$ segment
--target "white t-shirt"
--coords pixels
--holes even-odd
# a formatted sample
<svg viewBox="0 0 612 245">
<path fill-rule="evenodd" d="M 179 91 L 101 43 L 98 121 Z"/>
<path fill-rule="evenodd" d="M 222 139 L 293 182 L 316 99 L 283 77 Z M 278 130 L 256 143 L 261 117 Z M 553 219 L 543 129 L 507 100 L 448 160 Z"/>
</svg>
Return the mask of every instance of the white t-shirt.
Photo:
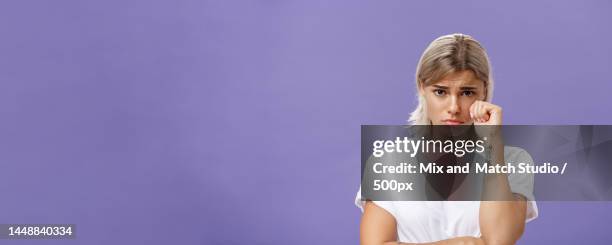
<svg viewBox="0 0 612 245">
<path fill-rule="evenodd" d="M 376 205 L 384 209 L 391 214 L 395 218 L 397 225 L 398 241 L 403 242 L 420 243 L 433 242 L 463 236 L 472 236 L 477 237 L 481 236 L 479 224 L 479 213 L 480 201 L 373 201 Z M 533 175 L 523 174 L 509 174 L 508 177 L 510 187 L 512 192 L 520 194 L 527 198 L 527 204 L 526 223 L 538 217 L 538 210 L 533 193 L 533 186 L 534 180 Z M 507 162 L 523 162 L 533 165 L 533 161 L 530 155 L 524 150 L 520 148 L 506 146 L 504 149 L 504 157 Z M 354 203 L 363 211 L 363 207 L 366 203 L 361 200 L 361 190 L 359 190 Z"/>
</svg>

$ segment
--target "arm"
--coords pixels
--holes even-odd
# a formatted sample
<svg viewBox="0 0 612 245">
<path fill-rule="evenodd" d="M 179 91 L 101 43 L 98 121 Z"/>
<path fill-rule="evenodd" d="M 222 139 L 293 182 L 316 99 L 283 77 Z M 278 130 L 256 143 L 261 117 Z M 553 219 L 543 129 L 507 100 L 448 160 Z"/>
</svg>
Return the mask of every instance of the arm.
<svg viewBox="0 0 612 245">
<path fill-rule="evenodd" d="M 490 245 L 505 244 L 514 244 L 523 234 L 525 225 L 526 207 L 526 201 L 520 195 L 512 193 L 506 174 L 486 174 L 484 181 L 484 187 L 483 200 L 495 200 L 493 201 L 482 201 L 479 212 L 479 220 L 482 237 L 486 243 Z M 497 164 L 504 163 L 503 150 L 503 144 L 501 140 L 492 144 L 491 155 L 492 163 Z"/>
<path fill-rule="evenodd" d="M 386 245 L 397 244 L 397 235 L 396 220 L 392 215 L 382 208 L 370 201 L 367 201 L 365 205 L 360 227 L 360 240 L 362 245 Z"/>
<path fill-rule="evenodd" d="M 506 174 L 501 173 L 497 174 L 485 174 L 483 194 L 479 212 L 479 220 L 482 237 L 486 244 L 490 245 L 505 244 L 514 244 L 520 238 L 523 233 L 525 225 L 526 207 L 526 200 L 519 195 L 512 193 Z M 470 108 L 470 114 L 474 120 L 478 130 L 484 131 L 482 135 L 487 135 L 491 141 L 488 143 L 489 163 L 493 165 L 506 164 L 504 157 L 504 146 L 500 127 L 502 124 L 502 110 L 499 106 L 483 101 L 476 101 Z"/>
<path fill-rule="evenodd" d="M 360 227 L 360 240 L 362 245 L 416 245 L 416 243 L 401 243 L 397 241 L 397 226 L 395 218 L 392 215 L 382 208 L 370 201 L 367 201 L 365 205 Z M 419 243 L 425 245 L 437 245 L 468 244 L 481 245 L 485 243 L 480 238 L 470 237 L 459 237 L 430 243 Z"/>
</svg>

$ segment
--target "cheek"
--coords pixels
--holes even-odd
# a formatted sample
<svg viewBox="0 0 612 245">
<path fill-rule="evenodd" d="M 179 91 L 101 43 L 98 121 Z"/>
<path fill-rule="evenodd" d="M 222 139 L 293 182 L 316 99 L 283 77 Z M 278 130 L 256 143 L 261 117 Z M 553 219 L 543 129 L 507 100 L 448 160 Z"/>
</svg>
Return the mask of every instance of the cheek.
<svg viewBox="0 0 612 245">
<path fill-rule="evenodd" d="M 462 108 L 466 108 L 463 110 L 462 111 L 462 115 L 463 115 L 468 118 L 470 117 L 470 108 L 475 101 L 474 99 L 469 99 L 462 103 Z"/>
<path fill-rule="evenodd" d="M 425 99 L 426 99 L 427 109 L 429 116 L 436 115 L 443 111 L 443 102 L 441 99 L 434 96 L 426 96 Z"/>
</svg>

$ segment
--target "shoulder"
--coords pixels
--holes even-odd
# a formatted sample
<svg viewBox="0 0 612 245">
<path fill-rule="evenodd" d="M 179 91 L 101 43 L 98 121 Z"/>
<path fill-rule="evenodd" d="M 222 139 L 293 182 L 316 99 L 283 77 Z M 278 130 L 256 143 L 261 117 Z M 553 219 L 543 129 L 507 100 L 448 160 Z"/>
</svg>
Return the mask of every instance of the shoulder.
<svg viewBox="0 0 612 245">
<path fill-rule="evenodd" d="M 528 162 L 532 162 L 532 159 L 529 153 L 524 149 L 519 147 L 511 146 L 505 146 L 504 149 L 504 158 L 508 161 L 517 161 Z"/>
</svg>

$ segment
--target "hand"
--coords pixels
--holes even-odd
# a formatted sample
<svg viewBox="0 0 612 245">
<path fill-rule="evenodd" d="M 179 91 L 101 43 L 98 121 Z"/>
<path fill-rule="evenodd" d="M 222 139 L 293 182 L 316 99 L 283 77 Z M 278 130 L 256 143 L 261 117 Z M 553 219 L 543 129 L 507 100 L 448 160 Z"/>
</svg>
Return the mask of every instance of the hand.
<svg viewBox="0 0 612 245">
<path fill-rule="evenodd" d="M 477 100 L 471 105 L 469 110 L 470 112 L 470 116 L 474 121 L 474 125 L 478 126 L 479 125 L 502 125 L 502 108 L 498 106 L 488 102 Z"/>
<path fill-rule="evenodd" d="M 491 140 L 495 140 L 498 144 L 500 140 L 500 136 L 502 121 L 502 108 L 494 104 L 488 102 L 477 100 L 471 105 L 469 110 L 471 118 L 473 119 L 477 134 L 482 138 L 486 137 Z"/>
</svg>

